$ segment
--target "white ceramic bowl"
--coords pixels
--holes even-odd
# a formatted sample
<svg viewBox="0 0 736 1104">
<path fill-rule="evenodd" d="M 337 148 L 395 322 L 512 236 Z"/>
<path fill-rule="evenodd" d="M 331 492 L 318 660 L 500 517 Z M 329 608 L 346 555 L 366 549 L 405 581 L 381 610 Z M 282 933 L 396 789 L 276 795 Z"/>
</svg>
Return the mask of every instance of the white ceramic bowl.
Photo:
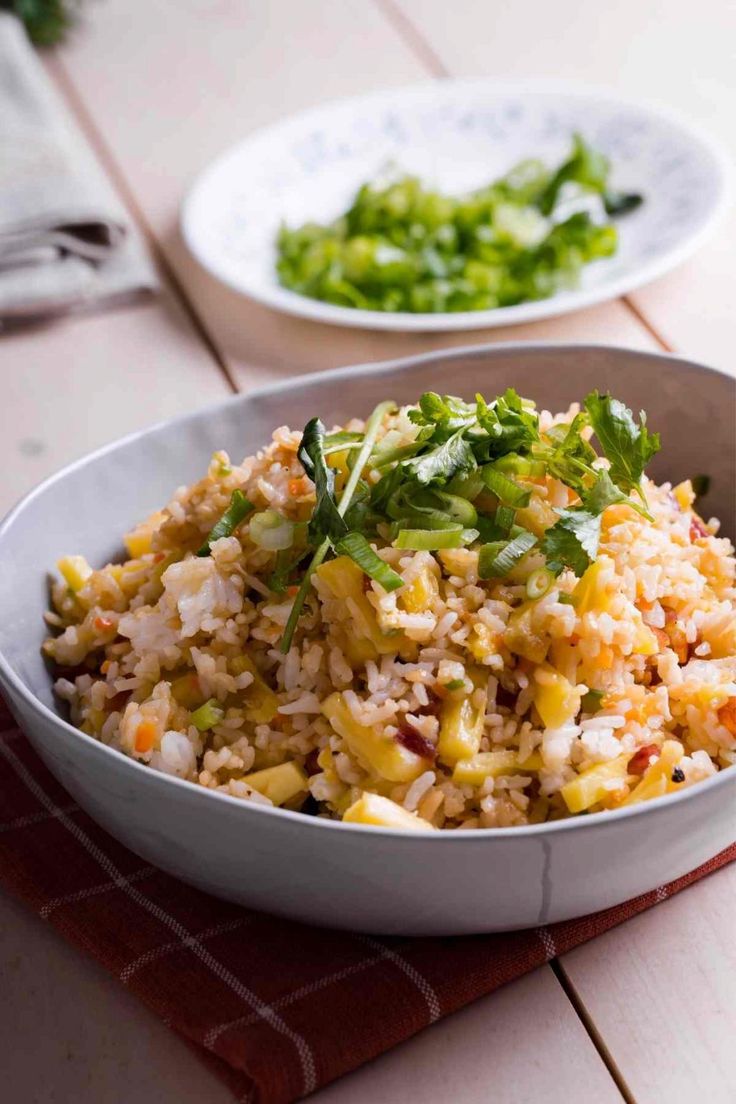
<svg viewBox="0 0 736 1104">
<path fill-rule="evenodd" d="M 40 651 L 47 598 L 46 573 L 59 555 L 82 550 L 96 564 L 121 551 L 117 536 L 168 498 L 175 486 L 198 478 L 216 447 L 238 456 L 254 451 L 278 424 L 300 425 L 317 412 L 329 424 L 367 411 L 381 398 L 411 401 L 423 390 L 495 394 L 510 384 L 548 408 L 559 409 L 596 387 L 610 390 L 636 409 L 647 407 L 652 428 L 663 431 L 664 448 L 651 467 L 658 480 L 708 472 L 713 479 L 706 512 L 722 515 L 725 532 L 734 534 L 734 473 L 736 466 L 735 380 L 678 358 L 602 347 L 499 344 L 492 347 L 441 352 L 400 361 L 310 376 L 242 397 L 127 438 L 77 462 L 37 488 L 9 515 L 0 530 L 0 683 L 34 748 L 78 803 L 116 838 L 147 860 L 202 889 L 252 907 L 324 925 L 387 933 L 454 934 L 541 925 L 608 907 L 685 874 L 729 844 L 735 836 L 736 770 L 732 769 L 678 795 L 602 815 L 515 829 L 419 834 L 321 820 L 239 801 L 153 771 L 72 728 L 57 709 Z"/>
<path fill-rule="evenodd" d="M 198 178 L 184 202 L 181 217 L 183 237 L 201 264 L 230 287 L 278 310 L 338 325 L 405 331 L 463 330 L 521 323 L 577 309 L 628 292 L 678 264 L 700 244 L 725 204 L 727 171 L 724 156 L 704 137 L 670 114 L 601 89 L 560 81 L 442 80 L 323 104 L 256 132 L 215 160 Z M 279 286 L 275 270 L 275 237 L 281 222 L 329 221 L 345 210 L 361 183 L 379 176 L 387 166 L 415 174 L 440 189 L 456 194 L 485 185 L 525 158 L 538 157 L 553 165 L 565 157 L 575 130 L 612 158 L 614 186 L 643 193 L 646 201 L 638 210 L 618 220 L 620 246 L 616 256 L 586 268 L 579 289 L 559 292 L 549 299 L 488 311 L 434 314 L 390 313 L 352 309 L 316 301 Z"/>
</svg>

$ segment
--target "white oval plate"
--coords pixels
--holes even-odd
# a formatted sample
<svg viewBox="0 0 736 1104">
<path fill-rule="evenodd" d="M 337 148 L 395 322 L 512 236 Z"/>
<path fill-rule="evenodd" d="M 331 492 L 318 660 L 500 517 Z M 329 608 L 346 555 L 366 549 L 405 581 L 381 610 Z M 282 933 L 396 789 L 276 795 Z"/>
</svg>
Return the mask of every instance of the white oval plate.
<svg viewBox="0 0 736 1104">
<path fill-rule="evenodd" d="M 414 331 L 475 329 L 525 322 L 578 309 L 628 292 L 679 264 L 700 244 L 726 202 L 726 161 L 718 149 L 669 114 L 584 86 L 545 81 L 520 84 L 485 81 L 438 81 L 334 102 L 295 115 L 249 136 L 210 165 L 195 182 L 182 207 L 183 237 L 199 262 L 228 286 L 272 308 L 324 322 L 376 329 Z M 279 286 L 275 270 L 275 238 L 280 222 L 329 221 L 346 209 L 360 184 L 392 166 L 453 194 L 473 189 L 493 180 L 524 158 L 539 157 L 552 165 L 564 158 L 575 130 L 612 159 L 614 186 L 644 193 L 646 203 L 618 221 L 620 244 L 617 256 L 588 266 L 578 290 L 558 292 L 552 298 L 493 310 L 436 314 L 388 313 L 347 308 L 313 300 Z"/>
</svg>

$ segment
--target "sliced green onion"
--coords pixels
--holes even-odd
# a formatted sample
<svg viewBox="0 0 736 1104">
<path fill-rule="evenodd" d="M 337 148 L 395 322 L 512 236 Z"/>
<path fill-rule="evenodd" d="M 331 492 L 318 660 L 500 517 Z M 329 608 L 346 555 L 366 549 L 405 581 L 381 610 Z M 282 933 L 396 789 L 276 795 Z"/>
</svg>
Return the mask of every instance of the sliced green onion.
<svg viewBox="0 0 736 1104">
<path fill-rule="evenodd" d="M 403 580 L 399 574 L 380 558 L 362 534 L 357 532 L 349 532 L 336 545 L 336 552 L 349 556 L 362 570 L 365 574 L 378 583 L 387 591 L 392 591 L 404 585 Z"/>
<path fill-rule="evenodd" d="M 359 446 L 363 439 L 363 434 L 356 431 L 339 431 L 325 435 L 323 446 L 323 454 L 326 455 L 336 452 L 345 451 L 346 448 L 354 448 Z"/>
<path fill-rule="evenodd" d="M 500 538 L 505 538 L 509 537 L 515 518 L 515 510 L 512 506 L 499 505 L 496 511 L 495 520 L 496 525 L 499 530 Z"/>
<path fill-rule="evenodd" d="M 470 501 L 474 501 L 484 488 L 484 482 L 480 469 L 476 469 L 468 473 L 458 473 L 447 483 L 444 489 L 448 493 L 452 495 L 457 495 Z"/>
<path fill-rule="evenodd" d="M 505 544 L 499 550 L 496 544 L 482 546 L 480 551 L 478 573 L 480 578 L 503 577 L 509 573 L 537 543 L 536 537 L 532 533 L 524 532 L 517 537 Z"/>
<path fill-rule="evenodd" d="M 461 526 L 461 522 L 435 511 L 418 514 L 412 513 L 403 516 L 394 522 L 397 532 L 404 528 L 414 529 L 421 528 L 436 530 L 454 529 Z"/>
<path fill-rule="evenodd" d="M 546 466 L 543 460 L 524 456 L 511 452 L 494 461 L 493 467 L 505 474 L 518 476 L 526 478 L 536 478 L 544 475 L 546 471 Z"/>
<path fill-rule="evenodd" d="M 450 691 L 454 691 L 463 688 L 465 684 L 465 680 L 458 678 L 451 680 L 445 684 L 445 689 Z"/>
<path fill-rule="evenodd" d="M 587 713 L 595 713 L 600 709 L 602 700 L 604 696 L 604 692 L 597 690 L 590 690 L 581 698 L 581 710 Z"/>
<path fill-rule="evenodd" d="M 529 575 L 526 584 L 526 589 L 527 595 L 530 599 L 535 600 L 540 599 L 548 592 L 554 581 L 554 575 L 547 569 L 543 567 L 535 570 Z"/>
<path fill-rule="evenodd" d="M 216 541 L 222 538 L 231 536 L 235 530 L 256 507 L 244 496 L 240 490 L 233 490 L 229 506 L 210 532 L 204 543 L 197 552 L 197 556 L 204 557 L 211 555 L 211 545 Z"/>
<path fill-rule="evenodd" d="M 482 468 L 483 479 L 486 486 L 499 500 L 504 505 L 519 508 L 527 506 L 531 498 L 531 491 L 524 489 L 497 469 L 492 465 L 487 465 Z"/>
<path fill-rule="evenodd" d="M 465 529 L 458 525 L 452 529 L 437 530 L 419 529 L 402 529 L 394 541 L 394 547 L 402 549 L 430 551 L 447 548 L 458 548 L 473 542 L 479 535 L 476 529 Z"/>
<path fill-rule="evenodd" d="M 386 505 L 386 513 L 395 520 L 409 519 L 419 521 L 416 527 L 445 528 L 448 522 L 461 524 L 465 526 L 474 526 L 478 516 L 475 507 L 465 498 L 432 488 L 401 487 L 392 494 Z"/>
<path fill-rule="evenodd" d="M 190 716 L 191 723 L 201 732 L 208 730 L 220 723 L 225 714 L 224 710 L 218 703 L 216 699 L 212 698 L 207 701 L 195 711 Z"/>
<path fill-rule="evenodd" d="M 269 551 L 278 551 L 290 548 L 294 539 L 294 524 L 273 510 L 269 510 L 256 513 L 251 517 L 249 525 L 249 534 L 252 541 L 259 547 Z"/>
<path fill-rule="evenodd" d="M 373 468 L 380 469 L 386 467 L 393 462 L 413 456 L 422 448 L 424 442 L 418 441 L 398 446 L 387 446 L 383 447 L 379 445 L 370 457 L 369 466 Z"/>
<path fill-rule="evenodd" d="M 492 573 L 488 569 L 490 564 L 494 563 L 498 556 L 506 547 L 509 542 L 506 540 L 496 540 L 485 544 L 479 549 L 479 557 L 478 572 L 480 578 L 486 578 L 491 577 Z"/>
<path fill-rule="evenodd" d="M 343 518 L 349 506 L 362 471 L 373 448 L 382 420 L 387 413 L 396 409 L 395 403 L 389 400 L 378 404 L 367 421 L 361 447 L 354 467 L 349 476 L 337 508 L 339 515 Z M 307 568 L 293 603 L 280 645 L 280 650 L 283 655 L 288 653 L 299 618 L 311 584 L 311 577 L 316 568 L 322 563 L 330 547 L 329 539 L 325 538 L 316 550 Z"/>
<path fill-rule="evenodd" d="M 570 605 L 574 605 L 575 603 L 572 595 L 563 591 L 559 596 L 558 601 L 562 604 Z"/>
</svg>

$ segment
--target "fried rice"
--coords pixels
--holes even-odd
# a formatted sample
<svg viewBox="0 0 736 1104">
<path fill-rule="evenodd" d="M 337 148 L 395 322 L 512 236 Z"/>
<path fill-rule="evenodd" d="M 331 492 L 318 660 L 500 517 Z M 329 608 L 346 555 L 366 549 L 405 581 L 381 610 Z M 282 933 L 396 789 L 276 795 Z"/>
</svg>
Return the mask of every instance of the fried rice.
<svg viewBox="0 0 736 1104">
<path fill-rule="evenodd" d="M 634 496 L 602 509 L 598 553 L 579 574 L 567 565 L 549 573 L 539 541 L 576 496 L 549 471 L 521 480 L 529 500 L 514 519 L 539 542 L 501 576 L 479 577 L 480 539 L 434 549 L 401 548 L 381 525 L 369 545 L 400 579 L 389 590 L 334 548 L 314 570 L 293 637 L 282 647 L 304 565 L 276 583 L 273 575 L 283 548 L 258 539 L 256 520 L 268 512 L 268 526 L 303 527 L 315 513 L 315 486 L 298 454 L 302 433 L 280 426 L 267 447 L 237 465 L 218 451 L 199 483 L 176 490 L 169 504 L 125 536 L 127 559 L 93 570 L 80 555 L 60 560 L 62 578 L 53 582 L 46 655 L 56 669 L 55 689 L 79 729 L 150 768 L 247 801 L 272 804 L 322 817 L 424 830 L 512 827 L 614 809 L 684 789 L 736 763 L 736 565 L 732 544 L 696 512 L 693 486 L 640 481 L 648 517 L 633 508 Z M 376 441 L 397 450 L 418 440 L 411 407 L 382 414 Z M 240 491 L 255 512 L 201 549 Z M 540 434 L 572 424 L 579 407 L 560 414 L 539 413 Z M 339 487 L 349 475 L 348 452 L 332 451 L 327 460 Z M 358 440 L 365 424 L 354 420 L 337 430 Z M 370 489 L 381 476 L 369 466 L 360 474 Z"/>
</svg>

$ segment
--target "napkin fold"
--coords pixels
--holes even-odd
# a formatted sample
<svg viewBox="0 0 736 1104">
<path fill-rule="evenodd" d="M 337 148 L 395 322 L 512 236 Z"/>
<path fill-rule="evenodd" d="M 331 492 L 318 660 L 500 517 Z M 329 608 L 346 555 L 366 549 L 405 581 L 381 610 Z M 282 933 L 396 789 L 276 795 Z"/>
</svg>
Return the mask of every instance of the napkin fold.
<svg viewBox="0 0 736 1104">
<path fill-rule="evenodd" d="M 206 895 L 153 868 L 107 835 L 69 797 L 31 749 L 0 699 L 0 886 L 25 902 L 81 950 L 93 956 L 182 1037 L 232 1090 L 237 1101 L 252 1104 L 289 1104 L 386 1051 L 433 1022 L 667 898 L 736 858 L 736 843 L 693 873 L 629 902 L 594 915 L 533 930 L 454 938 L 384 938 L 317 929 L 250 911 Z"/>
<path fill-rule="evenodd" d="M 157 288 L 156 276 L 139 237 L 127 218 L 126 212 L 29 43 L 21 23 L 10 13 L 0 13 L 0 326 L 117 302 Z"/>
</svg>

